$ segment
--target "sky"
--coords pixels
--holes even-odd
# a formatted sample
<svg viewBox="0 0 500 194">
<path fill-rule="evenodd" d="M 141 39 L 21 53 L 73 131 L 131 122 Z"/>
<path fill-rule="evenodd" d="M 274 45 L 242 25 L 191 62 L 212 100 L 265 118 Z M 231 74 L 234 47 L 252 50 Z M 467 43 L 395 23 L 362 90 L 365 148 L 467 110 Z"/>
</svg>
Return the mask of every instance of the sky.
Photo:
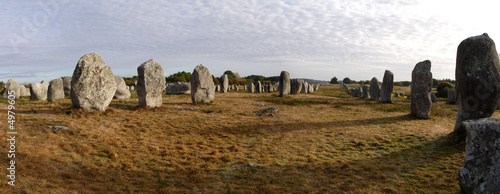
<svg viewBox="0 0 500 194">
<path fill-rule="evenodd" d="M 348 77 L 354 80 L 369 80 L 375 76 L 381 81 L 385 70 L 392 70 L 395 81 L 411 80 L 411 72 L 417 62 L 431 60 L 433 77 L 437 79 L 449 78 L 454 79 L 456 50 L 460 42 L 468 37 L 488 33 L 493 40 L 500 39 L 500 26 L 496 21 L 500 15 L 495 2 L 491 0 L 460 1 L 434 0 L 193 0 L 144 0 L 140 1 L 98 0 L 75 1 L 67 0 L 18 0 L 14 1 L 0 1 L 0 82 L 14 77 L 19 83 L 34 83 L 63 76 L 71 76 L 80 57 L 88 53 L 99 53 L 115 74 L 127 77 L 137 75 L 137 67 L 152 58 L 161 64 L 166 76 L 181 71 L 192 72 L 196 65 L 202 64 L 208 68 L 213 75 L 219 77 L 228 69 L 243 76 L 253 75 L 279 76 L 281 71 L 287 70 L 292 78 L 306 78 L 329 81 L 334 76 L 340 79 Z"/>
</svg>

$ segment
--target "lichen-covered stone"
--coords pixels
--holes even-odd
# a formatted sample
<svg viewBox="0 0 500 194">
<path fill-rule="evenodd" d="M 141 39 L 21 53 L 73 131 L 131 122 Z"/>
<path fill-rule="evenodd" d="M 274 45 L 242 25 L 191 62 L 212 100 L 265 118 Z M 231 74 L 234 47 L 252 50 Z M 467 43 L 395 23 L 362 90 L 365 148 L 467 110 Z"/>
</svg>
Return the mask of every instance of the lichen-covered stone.
<svg viewBox="0 0 500 194">
<path fill-rule="evenodd" d="M 47 93 L 47 99 L 49 102 L 53 102 L 57 100 L 64 99 L 65 96 L 64 91 L 63 82 L 62 78 L 58 78 L 50 81 Z"/>
<path fill-rule="evenodd" d="M 192 102 L 195 103 L 210 103 L 214 101 L 215 95 L 215 86 L 213 81 L 212 76 L 207 68 L 201 65 L 198 65 L 194 70 L 191 77 L 191 94 Z"/>
<path fill-rule="evenodd" d="M 371 80 L 370 85 L 370 90 L 369 88 L 370 94 L 370 96 L 371 100 L 376 101 L 378 101 L 380 98 L 380 87 L 379 82 L 377 78 L 373 77 Z"/>
<path fill-rule="evenodd" d="M 429 60 L 425 60 L 416 64 L 412 72 L 412 76 L 411 99 L 411 114 L 419 118 L 429 118 L 431 110 L 432 102 L 431 98 L 432 82 L 431 63 Z"/>
<path fill-rule="evenodd" d="M 72 77 L 70 76 L 64 76 L 66 77 L 62 77 L 63 84 L 64 94 L 66 95 L 70 95 L 71 93 L 71 83 Z"/>
<path fill-rule="evenodd" d="M 137 84 L 136 88 L 139 101 L 139 106 L 144 107 L 151 107 L 149 108 L 161 107 L 162 103 L 162 96 L 164 87 L 166 82 L 163 70 L 160 64 L 154 59 L 150 59 L 142 64 L 137 68 L 138 73 L 138 77 Z"/>
<path fill-rule="evenodd" d="M 290 94 L 291 86 L 291 82 L 290 75 L 287 71 L 283 71 L 280 73 L 279 88 L 279 96 L 281 97 L 286 96 Z M 270 88 L 268 89 L 271 90 Z M 270 87 L 272 86 L 268 86 Z M 272 91 L 268 91 L 270 92 Z"/>
<path fill-rule="evenodd" d="M 223 74 L 225 75 L 222 75 L 220 79 L 221 87 L 221 93 L 225 93 L 229 91 L 229 80 L 227 74 Z"/>
<path fill-rule="evenodd" d="M 187 82 L 176 82 L 178 83 L 170 84 L 166 87 L 166 93 L 169 94 L 190 94 L 191 92 L 191 83 Z M 220 87 L 221 86 L 217 85 L 219 87 L 219 91 L 220 91 Z M 215 90 L 217 91 L 217 86 Z"/>
<path fill-rule="evenodd" d="M 3 98 L 6 99 L 8 98 L 9 94 L 8 94 L 9 92 L 7 91 L 14 91 L 13 95 L 14 95 L 17 100 L 21 95 L 21 85 L 16 81 L 18 80 L 13 79 L 9 79 L 5 85 L 4 93 L 3 94 Z M 11 93 L 12 95 L 12 92 Z"/>
<path fill-rule="evenodd" d="M 115 78 L 116 86 L 117 88 L 115 93 L 114 98 L 119 99 L 129 99 L 131 95 L 130 91 L 127 87 L 124 80 L 121 76 L 116 75 L 114 76 Z"/>
<path fill-rule="evenodd" d="M 393 85 L 394 75 L 391 71 L 387 70 L 385 70 L 383 81 L 381 89 L 380 102 L 385 103 L 392 103 L 392 99 Z"/>
</svg>

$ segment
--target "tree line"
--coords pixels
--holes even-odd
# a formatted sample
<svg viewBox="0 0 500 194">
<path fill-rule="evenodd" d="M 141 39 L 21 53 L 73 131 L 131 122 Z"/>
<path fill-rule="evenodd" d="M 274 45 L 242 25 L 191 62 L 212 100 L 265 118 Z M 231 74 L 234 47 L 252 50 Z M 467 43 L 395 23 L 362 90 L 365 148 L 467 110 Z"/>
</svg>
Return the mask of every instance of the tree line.
<svg viewBox="0 0 500 194">
<path fill-rule="evenodd" d="M 358 81 L 352 80 L 348 77 L 346 77 L 341 81 L 339 81 L 337 77 L 333 77 L 330 81 L 329 83 L 332 84 L 337 84 L 341 83 L 350 84 L 369 84 L 372 82 L 369 80 L 362 80 Z M 453 85 L 455 85 L 455 80 L 447 79 L 433 79 L 433 87 L 435 88 L 442 82 L 447 82 Z M 407 86 L 407 87 L 411 86 L 411 81 L 397 81 L 399 82 L 394 82 L 394 86 Z"/>
</svg>

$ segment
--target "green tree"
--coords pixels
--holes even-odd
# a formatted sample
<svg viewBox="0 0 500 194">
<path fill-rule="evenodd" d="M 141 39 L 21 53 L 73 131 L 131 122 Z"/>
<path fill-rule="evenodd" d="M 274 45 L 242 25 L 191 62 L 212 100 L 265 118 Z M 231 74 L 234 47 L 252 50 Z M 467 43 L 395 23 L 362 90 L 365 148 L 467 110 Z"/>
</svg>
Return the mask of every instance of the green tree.
<svg viewBox="0 0 500 194">
<path fill-rule="evenodd" d="M 220 83 L 219 79 L 212 75 L 213 80 L 215 85 L 220 85 Z"/>
<path fill-rule="evenodd" d="M 402 85 L 405 86 L 410 86 L 411 84 L 411 82 L 409 81 L 402 81 Z"/>
<path fill-rule="evenodd" d="M 446 98 L 447 96 L 448 91 L 449 89 L 453 89 L 455 87 L 449 82 L 442 81 L 444 82 L 440 82 L 437 86 L 436 91 L 437 89 L 436 97 L 441 97 Z"/>
<path fill-rule="evenodd" d="M 437 79 L 433 79 L 433 87 L 436 88 L 438 86 L 439 82 Z"/>
<path fill-rule="evenodd" d="M 352 84 L 352 82 L 353 82 L 350 78 L 346 77 L 343 79 L 343 83 L 346 84 Z"/>
<path fill-rule="evenodd" d="M 166 76 L 166 81 L 167 83 L 178 82 L 190 82 L 191 77 L 191 73 L 189 72 L 181 71 L 183 72 L 178 72 L 167 77 Z"/>
<path fill-rule="evenodd" d="M 338 84 L 338 79 L 335 77 L 333 77 L 330 82 L 330 84 Z"/>
</svg>

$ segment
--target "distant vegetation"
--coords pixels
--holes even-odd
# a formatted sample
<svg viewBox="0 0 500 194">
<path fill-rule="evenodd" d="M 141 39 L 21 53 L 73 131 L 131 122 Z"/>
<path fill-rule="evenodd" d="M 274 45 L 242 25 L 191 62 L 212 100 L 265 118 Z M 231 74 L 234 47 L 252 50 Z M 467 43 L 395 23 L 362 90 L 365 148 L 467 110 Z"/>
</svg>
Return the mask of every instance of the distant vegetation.
<svg viewBox="0 0 500 194">
<path fill-rule="evenodd" d="M 342 81 L 342 83 L 349 84 L 369 84 L 372 82 L 369 80 L 364 80 L 358 81 L 352 80 L 348 77 L 345 77 Z M 455 83 L 455 80 L 447 79 L 443 79 L 439 80 L 437 79 L 433 79 L 433 87 L 436 88 L 440 83 L 445 82 L 449 83 L 453 87 Z M 403 86 L 407 87 L 411 86 L 411 81 L 396 81 L 398 82 L 394 82 L 394 86 Z M 333 77 L 329 83 L 332 84 L 336 84 L 338 83 L 338 79 L 335 77 Z"/>
</svg>

